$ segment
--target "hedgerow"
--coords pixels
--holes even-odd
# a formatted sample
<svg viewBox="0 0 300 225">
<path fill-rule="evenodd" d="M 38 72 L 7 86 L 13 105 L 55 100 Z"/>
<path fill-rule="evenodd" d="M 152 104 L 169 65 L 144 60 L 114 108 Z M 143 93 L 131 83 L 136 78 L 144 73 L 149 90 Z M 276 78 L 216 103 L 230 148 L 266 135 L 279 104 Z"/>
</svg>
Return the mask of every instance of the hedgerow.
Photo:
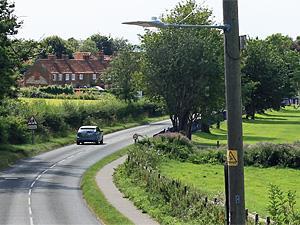
<svg viewBox="0 0 300 225">
<path fill-rule="evenodd" d="M 146 116 L 162 115 L 164 111 L 155 110 L 156 105 L 146 100 L 130 103 L 123 102 L 110 95 L 103 95 L 101 100 L 89 101 L 89 102 L 77 100 L 59 100 L 59 102 L 51 101 L 44 99 L 26 99 L 14 100 L 12 99 L 1 102 L 0 109 L 0 144 L 22 144 L 30 142 L 30 132 L 27 128 L 27 122 L 30 117 L 34 116 L 38 123 L 38 128 L 36 132 L 37 139 L 43 140 L 47 140 L 52 136 L 57 136 L 61 137 L 68 134 L 68 131 L 75 130 L 84 125 L 97 125 L 101 127 L 108 126 L 132 120 L 138 117 L 142 118 Z"/>
<path fill-rule="evenodd" d="M 117 178 L 126 177 L 137 186 L 143 188 L 150 195 L 142 202 L 136 202 L 137 206 L 147 213 L 148 210 L 150 214 L 156 211 L 155 215 L 151 215 L 158 219 L 161 224 L 224 224 L 225 218 L 224 207 L 219 202 L 214 203 L 207 199 L 201 191 L 190 186 L 185 185 L 180 181 L 170 179 L 159 174 L 158 166 L 164 159 L 173 159 L 184 160 L 193 150 L 191 143 L 185 138 L 178 134 L 171 134 L 173 135 L 161 136 L 152 140 L 147 139 L 132 147 L 129 152 L 127 162 L 117 170 Z M 118 178 L 115 180 L 118 182 Z"/>
</svg>

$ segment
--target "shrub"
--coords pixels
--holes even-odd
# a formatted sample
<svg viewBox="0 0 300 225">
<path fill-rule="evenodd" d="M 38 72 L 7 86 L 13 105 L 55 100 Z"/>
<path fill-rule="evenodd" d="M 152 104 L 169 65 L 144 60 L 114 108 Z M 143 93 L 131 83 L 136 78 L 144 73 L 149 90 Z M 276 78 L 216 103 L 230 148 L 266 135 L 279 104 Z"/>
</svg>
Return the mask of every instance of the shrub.
<svg viewBox="0 0 300 225">
<path fill-rule="evenodd" d="M 177 133 L 165 133 L 163 134 L 157 135 L 154 139 L 150 139 L 144 140 L 141 141 L 141 144 L 146 144 L 147 146 L 152 148 L 160 154 L 165 156 L 171 159 L 175 159 L 183 161 L 187 160 L 189 157 L 194 151 L 193 146 L 190 141 L 186 137 L 181 134 Z"/>
<path fill-rule="evenodd" d="M 267 167 L 276 166 L 295 168 L 300 168 L 300 148 L 295 144 L 284 144 L 262 143 L 258 143 L 256 144 L 247 146 L 245 149 L 245 165 L 250 165 Z"/>
<path fill-rule="evenodd" d="M 197 151 L 189 157 L 189 161 L 196 164 L 204 164 L 208 163 L 213 164 L 224 164 L 224 163 L 226 159 L 226 150 L 222 149 L 208 149 L 202 150 L 204 149 L 200 149 Z"/>
<path fill-rule="evenodd" d="M 285 224 L 296 225 L 300 224 L 300 213 L 295 209 L 296 201 L 296 193 L 289 190 L 285 196 L 284 192 L 277 186 L 271 184 L 269 190 L 269 203 L 267 207 L 267 208 L 269 212 L 272 217 L 272 220 L 277 224 Z"/>
<path fill-rule="evenodd" d="M 23 118 L 19 117 L 12 116 L 8 116 L 6 117 L 0 117 L 0 143 L 4 143 L 19 144 L 26 143 L 29 139 L 29 132 L 27 129 L 26 121 Z"/>
<path fill-rule="evenodd" d="M 68 127 L 64 120 L 64 115 L 62 114 L 56 113 L 52 113 L 48 112 L 44 114 L 44 120 L 43 124 L 44 126 L 49 128 L 53 133 L 60 133 L 60 134 L 67 130 Z"/>
</svg>

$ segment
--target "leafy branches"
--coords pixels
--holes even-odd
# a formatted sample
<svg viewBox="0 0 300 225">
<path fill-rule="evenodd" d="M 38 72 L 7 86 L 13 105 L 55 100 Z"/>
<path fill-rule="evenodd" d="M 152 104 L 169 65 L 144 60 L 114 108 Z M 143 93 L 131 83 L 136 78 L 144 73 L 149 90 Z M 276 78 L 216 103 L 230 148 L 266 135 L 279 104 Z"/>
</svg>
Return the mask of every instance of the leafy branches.
<svg viewBox="0 0 300 225">
<path fill-rule="evenodd" d="M 0 99 L 6 96 L 11 96 L 14 92 L 14 87 L 16 86 L 16 82 L 17 76 L 15 76 L 15 63 L 11 56 L 11 52 L 9 46 L 11 46 L 11 41 L 8 36 L 16 34 L 22 23 L 17 21 L 17 17 L 14 14 L 14 4 L 9 3 L 7 0 L 0 0 L 0 81 L 1 85 L 0 94 Z"/>
<path fill-rule="evenodd" d="M 295 209 L 296 201 L 296 193 L 291 191 L 290 191 L 285 195 L 284 193 L 278 186 L 271 184 L 269 190 L 269 203 L 267 208 L 272 217 L 276 224 L 282 224 L 295 225 L 300 223 L 300 213 Z"/>
</svg>

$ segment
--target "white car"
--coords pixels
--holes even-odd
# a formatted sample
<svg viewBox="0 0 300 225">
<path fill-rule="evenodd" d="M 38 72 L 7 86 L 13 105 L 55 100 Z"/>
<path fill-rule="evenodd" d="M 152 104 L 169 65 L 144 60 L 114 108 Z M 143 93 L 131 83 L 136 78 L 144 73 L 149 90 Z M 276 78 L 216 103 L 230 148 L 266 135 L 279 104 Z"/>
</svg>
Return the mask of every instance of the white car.
<svg viewBox="0 0 300 225">
<path fill-rule="evenodd" d="M 84 144 L 86 142 L 94 142 L 97 144 L 103 144 L 103 131 L 100 130 L 99 127 L 95 126 L 82 126 L 78 129 L 77 136 L 77 145 L 82 144 L 80 143 Z"/>
</svg>

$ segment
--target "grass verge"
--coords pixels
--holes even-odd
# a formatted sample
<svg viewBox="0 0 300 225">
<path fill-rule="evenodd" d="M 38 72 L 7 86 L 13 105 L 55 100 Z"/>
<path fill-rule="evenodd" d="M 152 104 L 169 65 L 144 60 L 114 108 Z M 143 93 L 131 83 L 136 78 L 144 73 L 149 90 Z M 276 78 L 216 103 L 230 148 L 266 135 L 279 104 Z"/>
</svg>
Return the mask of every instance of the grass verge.
<svg viewBox="0 0 300 225">
<path fill-rule="evenodd" d="M 172 210 L 168 204 L 167 204 L 154 194 L 146 191 L 145 183 L 143 181 L 139 181 L 139 178 L 135 178 L 127 175 L 124 166 L 121 165 L 116 171 L 114 175 L 114 181 L 119 190 L 124 194 L 124 196 L 130 199 L 138 209 L 142 210 L 142 212 L 150 215 L 151 217 L 156 219 L 160 224 L 165 225 L 169 224 L 172 225 L 179 225 L 184 224 L 180 220 L 175 217 L 170 216 L 169 213 Z"/>
<path fill-rule="evenodd" d="M 75 139 L 76 131 L 71 131 L 63 137 L 56 137 L 50 138 L 50 140 L 45 142 L 39 140 L 34 144 L 12 145 L 8 144 L 4 145 L 0 145 L 0 169 L 5 168 L 14 163 L 18 160 L 24 158 L 31 157 L 44 152 L 67 145 L 75 143 Z M 144 118 L 140 118 L 121 123 L 117 123 L 112 126 L 100 127 L 104 132 L 104 134 L 108 134 L 114 132 L 130 128 L 141 125 L 143 125 L 154 122 L 164 120 L 170 118 L 167 116 L 161 116 L 163 117 Z"/>
<path fill-rule="evenodd" d="M 106 157 L 100 161 L 95 164 L 86 171 L 83 177 L 81 182 L 81 186 L 84 198 L 90 208 L 94 213 L 104 224 L 109 225 L 134 225 L 129 219 L 124 216 L 118 211 L 108 202 L 103 194 L 99 188 L 95 180 L 95 176 L 100 169 L 111 162 L 121 157 L 127 153 L 128 147 L 121 150 Z"/>
</svg>

